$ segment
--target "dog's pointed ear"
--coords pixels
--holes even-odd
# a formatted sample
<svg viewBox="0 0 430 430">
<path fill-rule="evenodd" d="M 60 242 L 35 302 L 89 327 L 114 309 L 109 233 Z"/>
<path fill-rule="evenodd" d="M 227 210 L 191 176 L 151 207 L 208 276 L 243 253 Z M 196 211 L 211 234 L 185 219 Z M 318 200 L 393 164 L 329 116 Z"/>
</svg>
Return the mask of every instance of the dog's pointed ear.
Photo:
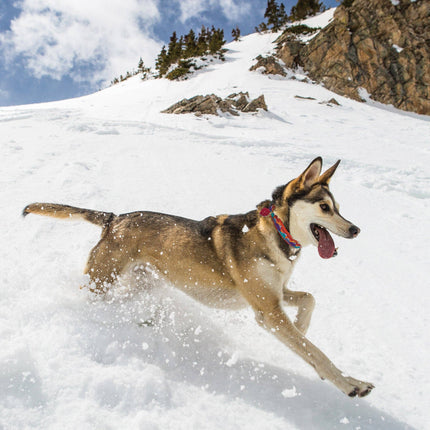
<svg viewBox="0 0 430 430">
<path fill-rule="evenodd" d="M 318 182 L 328 185 L 339 164 L 341 160 L 338 160 L 335 164 L 324 172 L 319 178 Z"/>
<path fill-rule="evenodd" d="M 297 179 L 298 184 L 299 188 L 309 188 L 318 181 L 321 172 L 322 166 L 322 157 L 316 157 L 305 170 Z"/>
</svg>

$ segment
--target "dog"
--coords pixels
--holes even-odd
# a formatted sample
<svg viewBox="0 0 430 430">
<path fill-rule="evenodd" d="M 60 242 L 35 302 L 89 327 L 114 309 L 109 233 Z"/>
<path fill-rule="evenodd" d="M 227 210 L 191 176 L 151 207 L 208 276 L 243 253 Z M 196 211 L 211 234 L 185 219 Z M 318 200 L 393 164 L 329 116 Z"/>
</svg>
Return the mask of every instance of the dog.
<svg viewBox="0 0 430 430">
<path fill-rule="evenodd" d="M 329 183 L 339 164 L 340 160 L 322 174 L 322 158 L 318 157 L 296 178 L 274 190 L 272 198 L 257 205 L 257 209 L 241 215 L 221 215 L 197 221 L 177 216 L 145 211 L 133 212 L 120 215 L 57 204 L 35 203 L 28 205 L 23 211 L 24 216 L 31 213 L 66 219 L 82 219 L 102 227 L 101 239 L 91 251 L 84 273 L 89 274 L 91 290 L 102 294 L 121 275 L 135 267 L 149 264 L 169 283 L 206 305 L 214 307 L 236 309 L 250 305 L 255 313 L 256 321 L 312 366 L 321 378 L 329 380 L 346 395 L 363 397 L 370 393 L 374 385 L 345 375 L 314 345 L 305 337 L 316 301 L 310 293 L 288 290 L 287 285 L 303 246 L 314 245 L 322 258 L 327 259 L 337 255 L 337 250 L 329 231 L 344 238 L 355 238 L 361 230 L 340 215 L 338 205 L 329 189 Z M 282 308 L 290 305 L 298 307 L 296 319 L 292 322 Z"/>
</svg>

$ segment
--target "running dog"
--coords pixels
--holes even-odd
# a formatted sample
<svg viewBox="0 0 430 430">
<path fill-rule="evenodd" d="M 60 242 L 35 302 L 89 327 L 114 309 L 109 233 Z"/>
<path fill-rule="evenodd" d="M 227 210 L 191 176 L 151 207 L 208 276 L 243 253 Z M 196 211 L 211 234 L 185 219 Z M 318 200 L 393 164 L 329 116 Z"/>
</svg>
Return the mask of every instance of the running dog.
<svg viewBox="0 0 430 430">
<path fill-rule="evenodd" d="M 363 397 L 371 392 L 373 385 L 344 375 L 322 352 L 305 337 L 315 304 L 314 297 L 310 293 L 288 290 L 287 283 L 300 255 L 301 246 L 315 245 L 321 257 L 327 260 L 338 253 L 329 231 L 345 238 L 355 238 L 361 230 L 340 215 L 338 205 L 329 189 L 329 182 L 341 160 L 321 174 L 322 160 L 319 156 L 296 178 L 274 190 L 272 198 L 259 204 L 255 210 L 239 215 L 221 215 L 197 221 L 176 216 L 144 211 L 116 215 L 112 213 L 78 208 L 66 205 L 43 203 L 32 203 L 23 210 L 23 216 L 31 213 L 66 219 L 82 219 L 102 227 L 100 242 L 91 250 L 85 272 L 90 277 L 92 291 L 102 293 L 122 274 L 138 266 L 148 265 L 154 269 L 169 283 L 206 305 L 214 307 L 236 309 L 250 305 L 254 311 L 258 324 L 268 330 L 312 366 L 322 379 L 327 379 L 347 395 Z M 298 307 L 296 319 L 292 322 L 282 308 L 287 304 Z"/>
</svg>

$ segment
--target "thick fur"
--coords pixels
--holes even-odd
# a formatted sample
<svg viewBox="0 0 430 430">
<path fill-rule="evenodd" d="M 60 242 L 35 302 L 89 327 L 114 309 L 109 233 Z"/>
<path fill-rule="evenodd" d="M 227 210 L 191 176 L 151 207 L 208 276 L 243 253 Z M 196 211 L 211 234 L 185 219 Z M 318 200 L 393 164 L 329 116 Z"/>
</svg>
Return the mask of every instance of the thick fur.
<svg viewBox="0 0 430 430">
<path fill-rule="evenodd" d="M 35 203 L 29 205 L 23 210 L 24 215 L 31 213 L 68 219 L 81 218 L 103 228 L 100 241 L 91 251 L 85 271 L 89 275 L 93 291 L 102 293 L 121 275 L 136 266 L 149 264 L 168 282 L 208 306 L 235 309 L 245 306 L 251 306 L 255 313 L 257 322 L 272 333 L 313 367 L 322 379 L 328 379 L 348 396 L 365 396 L 373 389 L 373 385 L 344 375 L 324 354 L 305 337 L 309 326 L 315 301 L 309 293 L 288 290 L 287 284 L 300 253 L 286 244 L 277 232 L 270 217 L 263 217 L 259 213 L 262 208 L 274 203 L 276 207 L 275 212 L 282 220 L 294 238 L 304 246 L 311 244 L 319 246 L 311 228 L 312 223 L 322 226 L 336 234 L 348 238 L 356 237 L 360 229 L 339 215 L 339 207 L 329 189 L 328 184 L 337 167 L 339 162 L 321 175 L 322 159 L 318 157 L 295 179 L 275 190 L 270 201 L 261 202 L 257 209 L 242 215 L 221 215 L 196 221 L 176 216 L 150 212 L 135 212 L 119 215 L 55 204 Z M 293 324 L 283 309 L 284 305 L 298 306 L 297 317 Z"/>
</svg>

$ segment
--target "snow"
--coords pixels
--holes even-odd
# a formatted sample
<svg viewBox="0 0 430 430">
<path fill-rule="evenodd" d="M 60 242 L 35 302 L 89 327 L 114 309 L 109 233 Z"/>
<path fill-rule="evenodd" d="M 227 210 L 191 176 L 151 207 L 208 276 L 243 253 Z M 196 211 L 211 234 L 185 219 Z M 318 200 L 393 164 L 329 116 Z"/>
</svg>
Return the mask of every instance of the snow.
<svg viewBox="0 0 430 430">
<path fill-rule="evenodd" d="M 330 8 L 324 12 L 308 18 L 298 22 L 304 24 L 308 26 L 308 27 L 319 28 L 324 28 L 333 18 L 334 13 L 336 9 L 337 8 Z"/>
<path fill-rule="evenodd" d="M 219 429 L 334 429 L 338 428 L 385 429 L 426 428 L 430 421 L 427 394 L 430 388 L 428 263 L 430 180 L 429 117 L 411 114 L 372 102 L 360 103 L 336 95 L 319 86 L 285 78 L 273 78 L 248 70 L 257 55 L 272 51 L 275 35 L 254 35 L 227 45 L 226 62 L 211 64 L 185 81 L 143 80 L 137 77 L 87 97 L 46 104 L 0 108 L 2 244 L 0 250 L 2 293 L 0 297 L 0 428 L 87 429 Z M 82 273 L 89 250 L 97 241 L 101 231 L 91 224 L 33 216 L 24 219 L 19 215 L 26 204 L 36 201 L 57 202 L 119 213 L 142 209 L 166 212 L 197 219 L 216 214 L 246 212 L 271 195 L 272 189 L 299 174 L 318 154 L 324 157 L 326 168 L 339 159 L 343 159 L 330 185 L 344 215 L 362 229 L 360 236 L 352 241 L 336 238 L 339 255 L 328 262 L 319 258 L 316 249 L 305 248 L 289 285 L 293 289 L 310 291 L 318 301 L 308 335 L 346 374 L 375 383 L 376 389 L 365 399 L 350 399 L 338 391 L 271 335 L 258 327 L 250 310 L 226 311 L 207 309 L 154 278 L 151 285 L 131 277 L 102 299 L 78 287 L 87 281 Z M 238 91 L 249 91 L 251 99 L 264 93 L 269 112 L 220 117 L 163 114 L 159 112 L 183 98 L 213 93 L 223 97 Z M 329 106 L 324 102 L 334 97 L 341 106 Z"/>
<path fill-rule="evenodd" d="M 295 386 L 291 387 L 293 388 L 288 389 L 288 388 L 282 391 L 282 395 L 286 398 L 290 398 L 295 397 L 298 395 Z"/>
</svg>

